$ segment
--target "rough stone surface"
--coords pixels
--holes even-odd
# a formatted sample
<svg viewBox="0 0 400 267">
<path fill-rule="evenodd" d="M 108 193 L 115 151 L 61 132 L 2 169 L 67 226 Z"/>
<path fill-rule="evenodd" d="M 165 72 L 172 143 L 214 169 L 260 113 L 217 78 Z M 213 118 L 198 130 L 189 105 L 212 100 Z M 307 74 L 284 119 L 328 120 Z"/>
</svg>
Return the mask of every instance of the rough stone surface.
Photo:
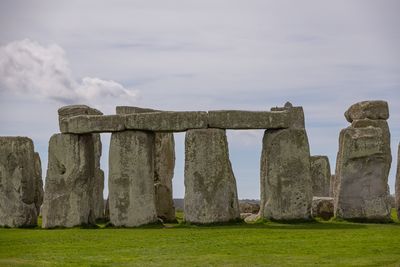
<svg viewBox="0 0 400 267">
<path fill-rule="evenodd" d="M 189 129 L 207 128 L 208 122 L 208 116 L 207 112 L 200 111 L 190 112 L 171 112 L 159 112 L 139 113 L 126 115 L 126 120 L 125 125 L 127 129 L 137 130 L 160 131 L 171 131 L 176 132 L 185 131 Z"/>
<path fill-rule="evenodd" d="M 89 133 L 116 132 L 125 130 L 125 116 L 115 115 L 79 115 L 72 117 L 68 118 L 61 121 L 60 129 L 62 133 L 84 134 Z"/>
<path fill-rule="evenodd" d="M 176 221 L 174 204 L 173 201 L 173 196 L 172 179 L 174 175 L 175 159 L 175 148 L 174 137 L 172 133 L 155 133 L 155 147 L 154 176 L 154 180 L 156 203 L 157 216 L 165 222 L 172 222 Z"/>
<path fill-rule="evenodd" d="M 37 211 L 35 199 L 38 191 L 37 187 L 38 181 L 36 173 L 35 163 L 34 148 L 32 140 L 26 137 L 0 137 L 0 226 L 17 227 L 23 227 L 37 224 Z"/>
<path fill-rule="evenodd" d="M 313 197 L 312 202 L 312 217 L 316 218 L 318 217 L 327 220 L 331 219 L 334 215 L 334 199 L 330 197 Z"/>
<path fill-rule="evenodd" d="M 250 202 L 241 202 L 240 200 L 239 204 L 239 208 L 241 213 L 252 213 L 256 214 L 258 213 L 260 209 L 260 205 L 258 203 Z"/>
<path fill-rule="evenodd" d="M 41 206 L 43 202 L 44 191 L 43 190 L 42 170 L 40 157 L 38 153 L 36 151 L 34 154 L 34 164 L 35 170 L 36 188 L 34 200 L 35 206 L 37 211 L 37 215 L 41 214 L 40 213 Z"/>
<path fill-rule="evenodd" d="M 345 116 L 348 122 L 352 122 L 354 120 L 366 119 L 379 120 L 379 119 L 383 120 L 387 120 L 389 117 L 389 110 L 388 105 L 386 101 L 363 101 L 352 105 L 345 113 Z"/>
<path fill-rule="evenodd" d="M 298 128 L 302 129 L 306 127 L 305 126 L 304 112 L 302 107 L 293 107 L 293 106 L 290 102 L 286 102 L 284 107 L 277 107 L 271 108 L 271 111 L 283 111 L 288 112 L 288 117 L 290 128 Z"/>
<path fill-rule="evenodd" d="M 332 174 L 330 180 L 330 186 L 329 193 L 329 197 L 331 197 L 335 198 L 334 195 L 335 195 L 334 190 L 336 188 L 335 184 L 336 180 L 336 178 L 335 174 Z"/>
<path fill-rule="evenodd" d="M 94 165 L 94 176 L 93 195 L 92 197 L 93 201 L 94 215 L 96 219 L 104 219 L 104 200 L 103 196 L 104 186 L 104 171 L 100 167 L 100 161 L 102 153 L 102 145 L 101 141 L 100 134 L 92 134 L 94 143 L 94 154 L 95 158 Z"/>
<path fill-rule="evenodd" d="M 373 127 L 369 126 L 364 128 L 354 128 L 350 127 L 342 130 L 339 139 L 339 149 L 337 161 L 336 177 L 335 212 L 335 216 L 340 218 L 352 220 L 390 221 L 390 205 L 388 181 L 388 176 L 391 162 L 390 145 L 390 135 L 386 127 L 384 128 Z"/>
<path fill-rule="evenodd" d="M 156 204 L 157 216 L 164 222 L 176 222 L 175 211 L 173 199 L 173 195 L 172 180 L 174 175 L 175 159 L 175 145 L 173 133 L 157 132 L 155 134 L 155 148 L 154 171 L 154 181 Z M 122 115 L 138 113 L 162 112 L 159 110 L 150 109 L 128 106 L 117 106 L 116 111 L 117 115 Z"/>
<path fill-rule="evenodd" d="M 42 228 L 65 227 L 70 227 L 87 224 L 93 224 L 95 219 L 93 207 L 94 167 L 94 146 L 92 134 L 83 135 L 63 134 L 55 134 L 50 139 L 49 144 L 48 165 L 45 188 L 44 200 L 42 210 Z"/>
<path fill-rule="evenodd" d="M 312 191 L 312 184 L 310 170 L 310 155 L 307 135 L 305 129 L 284 129 L 280 130 L 267 130 L 264 135 L 261 162 L 261 169 L 260 186 L 261 190 L 260 209 L 260 214 L 263 218 L 275 220 L 305 220 L 310 219 L 311 213 Z"/>
<path fill-rule="evenodd" d="M 59 120 L 60 129 L 61 131 L 62 120 L 75 116 L 82 115 L 103 115 L 103 113 L 96 109 L 90 107 L 86 105 L 68 105 L 70 106 L 65 106 L 61 108 L 58 110 Z"/>
<path fill-rule="evenodd" d="M 133 227 L 156 222 L 157 218 L 155 204 L 154 181 L 154 133 L 139 131 L 125 131 L 121 132 L 113 133 L 111 137 L 109 157 L 109 199 L 110 221 L 113 225 L 118 226 Z"/>
<path fill-rule="evenodd" d="M 398 151 L 398 155 L 397 159 L 398 159 L 397 165 L 397 169 L 395 187 L 395 200 L 396 206 L 395 206 L 397 210 L 397 215 L 400 221 L 400 144 L 399 142 Z"/>
<path fill-rule="evenodd" d="M 228 145 L 225 130 L 217 129 L 199 129 L 187 131 L 185 142 L 185 190 L 184 211 L 185 221 L 200 224 L 226 222 L 240 218 L 239 206 L 237 194 L 236 183 L 229 158 Z"/>
<path fill-rule="evenodd" d="M 328 197 L 329 195 L 331 175 L 329 160 L 327 156 L 310 156 L 311 175 L 313 192 L 313 196 L 324 197 Z"/>
<path fill-rule="evenodd" d="M 233 129 L 264 129 L 287 128 L 291 125 L 290 116 L 289 112 L 285 111 L 277 111 L 273 112 L 263 111 L 251 111 L 229 110 L 222 110 L 218 111 L 208 111 L 208 124 L 210 128 Z"/>
<path fill-rule="evenodd" d="M 245 222 L 250 224 L 255 223 L 259 220 L 261 219 L 261 218 L 260 214 L 251 214 L 251 215 L 244 218 L 244 220 Z"/>
</svg>

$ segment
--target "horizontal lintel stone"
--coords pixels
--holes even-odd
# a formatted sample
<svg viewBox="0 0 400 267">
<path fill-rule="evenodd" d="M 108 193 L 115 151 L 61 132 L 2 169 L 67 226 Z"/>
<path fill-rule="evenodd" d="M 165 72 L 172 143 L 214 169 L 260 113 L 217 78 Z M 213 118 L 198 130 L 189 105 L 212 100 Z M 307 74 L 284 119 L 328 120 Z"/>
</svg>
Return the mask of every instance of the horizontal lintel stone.
<svg viewBox="0 0 400 267">
<path fill-rule="evenodd" d="M 60 129 L 62 133 L 67 133 L 80 134 L 91 133 L 112 132 L 121 131 L 125 130 L 125 117 L 118 115 L 80 115 L 61 120 Z"/>
</svg>

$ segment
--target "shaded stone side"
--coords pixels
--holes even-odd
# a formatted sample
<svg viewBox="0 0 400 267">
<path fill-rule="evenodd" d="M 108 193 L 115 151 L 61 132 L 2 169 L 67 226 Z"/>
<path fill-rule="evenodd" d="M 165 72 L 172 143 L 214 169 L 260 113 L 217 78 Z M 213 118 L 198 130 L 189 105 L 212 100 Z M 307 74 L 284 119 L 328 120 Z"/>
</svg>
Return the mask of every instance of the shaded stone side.
<svg viewBox="0 0 400 267">
<path fill-rule="evenodd" d="M 237 192 L 236 183 L 229 158 L 228 145 L 225 130 L 216 129 L 187 130 L 185 141 L 185 179 L 184 177 L 185 188 L 184 211 L 185 221 L 193 223 L 204 224 L 211 223 L 226 222 L 240 218 L 239 206 Z"/>
<path fill-rule="evenodd" d="M 156 204 L 157 216 L 165 222 L 172 222 L 176 221 L 174 204 L 173 201 L 173 195 L 172 180 L 174 175 L 175 159 L 175 145 L 173 133 L 155 133 L 155 151 L 154 174 L 154 181 Z"/>
<path fill-rule="evenodd" d="M 39 204 L 37 192 L 38 178 L 36 174 L 34 148 L 32 140 L 26 137 L 0 137 L 0 222 L 0 226 L 19 227 L 33 226 L 37 224 L 37 216 L 38 214 L 35 199 Z"/>
<path fill-rule="evenodd" d="M 34 201 L 38 216 L 40 214 L 41 204 L 42 206 L 44 193 L 43 187 L 42 172 L 41 161 L 39 153 L 35 152 L 34 155 L 35 175 L 36 185 Z"/>
<path fill-rule="evenodd" d="M 103 196 L 104 186 L 104 171 L 100 167 L 100 161 L 102 153 L 102 145 L 101 141 L 100 134 L 92 134 L 94 143 L 94 154 L 95 158 L 94 165 L 94 177 L 93 198 L 92 196 L 93 201 L 94 215 L 96 219 L 103 219 L 105 215 L 104 214 L 104 200 Z"/>
<path fill-rule="evenodd" d="M 49 142 L 48 165 L 45 187 L 44 201 L 42 208 L 42 228 L 65 227 L 70 227 L 87 224 L 93 224 L 95 221 L 93 206 L 94 170 L 94 145 L 92 135 L 55 134 L 51 137 Z"/>
<path fill-rule="evenodd" d="M 329 160 L 327 156 L 311 156 L 310 159 L 311 173 L 313 196 L 322 197 L 328 197 L 330 193 L 329 191 L 330 189 L 331 172 L 330 167 Z"/>
<path fill-rule="evenodd" d="M 395 204 L 397 212 L 397 215 L 400 221 L 400 142 L 398 147 L 397 168 L 396 176 L 395 189 Z"/>
<path fill-rule="evenodd" d="M 154 134 L 150 132 L 136 131 L 126 131 L 112 134 L 111 138 L 109 156 L 109 202 L 110 222 L 116 226 L 134 227 L 146 224 L 157 222 L 157 217 L 155 205 L 154 180 Z"/>
<path fill-rule="evenodd" d="M 261 190 L 260 207 L 260 214 L 263 218 L 275 220 L 305 220 L 310 219 L 311 215 L 312 191 L 312 185 L 310 169 L 310 158 L 309 145 L 307 135 L 305 129 L 283 129 L 281 130 L 266 130 L 264 134 L 261 161 L 261 169 L 260 186 Z"/>
<path fill-rule="evenodd" d="M 391 162 L 390 145 L 390 135 L 387 127 L 377 128 L 372 126 L 363 128 L 353 128 L 351 127 L 344 129 L 340 132 L 339 145 L 336 173 L 335 212 L 335 217 L 346 219 L 353 220 L 390 221 L 390 209 L 389 188 L 387 182 Z"/>
</svg>

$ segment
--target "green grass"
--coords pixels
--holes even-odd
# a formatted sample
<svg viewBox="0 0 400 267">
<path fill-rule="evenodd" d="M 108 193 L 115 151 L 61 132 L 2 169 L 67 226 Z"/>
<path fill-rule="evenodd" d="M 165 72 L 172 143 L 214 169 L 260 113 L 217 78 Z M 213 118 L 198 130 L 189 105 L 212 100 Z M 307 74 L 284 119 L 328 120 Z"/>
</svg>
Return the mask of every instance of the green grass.
<svg viewBox="0 0 400 267">
<path fill-rule="evenodd" d="M 201 226 L 170 224 L 165 227 L 126 229 L 109 228 L 89 229 L 56 229 L 50 230 L 38 229 L 0 229 L 0 266 L 311 266 L 400 266 L 400 223 L 380 224 L 366 224 L 330 221 L 326 222 L 319 221 L 311 223 L 286 224 L 269 222 L 250 225 L 239 223 L 222 226 Z M 178 219 L 182 221 L 182 213 L 178 213 Z"/>
</svg>

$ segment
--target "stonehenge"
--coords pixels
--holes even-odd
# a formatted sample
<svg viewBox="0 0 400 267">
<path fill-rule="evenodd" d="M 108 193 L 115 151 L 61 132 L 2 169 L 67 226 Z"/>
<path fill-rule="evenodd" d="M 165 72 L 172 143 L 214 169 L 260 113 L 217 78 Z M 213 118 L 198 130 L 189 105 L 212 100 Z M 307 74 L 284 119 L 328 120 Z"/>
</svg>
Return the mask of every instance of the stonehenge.
<svg viewBox="0 0 400 267">
<path fill-rule="evenodd" d="M 43 197 L 42 181 L 41 172 L 40 159 L 38 154 L 34 152 L 34 146 L 32 140 L 26 137 L 0 137 L 0 226 L 5 227 L 28 227 L 36 225 Z"/>
<path fill-rule="evenodd" d="M 227 222 L 236 220 L 240 218 L 239 204 L 235 179 L 229 158 L 228 145 L 225 130 L 209 128 L 210 129 L 195 129 L 187 131 L 185 139 L 185 173 L 184 178 L 185 190 L 184 213 L 184 219 L 186 222 L 203 224 Z"/>
<path fill-rule="evenodd" d="M 390 221 L 390 205 L 388 181 L 388 176 L 392 159 L 390 149 L 390 133 L 386 120 L 389 116 L 388 106 L 386 102 L 382 101 L 364 101 L 353 105 L 346 111 L 345 116 L 352 125 L 340 131 L 339 142 L 339 148 L 336 165 L 334 196 L 335 200 L 334 207 L 335 217 L 351 220 L 370 221 Z"/>
<path fill-rule="evenodd" d="M 310 159 L 312 186 L 312 192 L 314 197 L 328 197 L 330 194 L 330 188 L 331 172 L 330 167 L 329 160 L 327 156 L 311 156 Z"/>
<path fill-rule="evenodd" d="M 329 161 L 326 156 L 311 156 L 302 107 L 296 107 L 288 102 L 282 107 L 274 107 L 269 111 L 216 110 L 206 111 L 166 111 L 128 106 L 116 106 L 116 114 L 105 115 L 100 111 L 85 105 L 72 105 L 59 108 L 58 115 L 60 132 L 53 135 L 49 140 L 47 169 L 44 192 L 40 156 L 34 150 L 32 139 L 24 137 L 0 137 L 0 227 L 27 227 L 36 225 L 39 212 L 42 216 L 42 228 L 69 227 L 94 224 L 97 219 L 107 219 L 114 227 L 136 227 L 148 224 L 176 222 L 172 185 L 175 163 L 175 149 L 174 132 L 185 132 L 184 197 L 184 221 L 193 224 L 225 223 L 247 217 L 245 221 L 271 220 L 284 221 L 308 220 L 317 217 L 327 220 L 333 216 L 347 220 L 381 222 L 391 221 L 388 176 L 392 159 L 390 148 L 390 133 L 387 121 L 389 114 L 388 104 L 384 101 L 364 101 L 351 105 L 345 113 L 345 118 L 351 125 L 340 132 L 335 172 L 331 174 Z M 231 164 L 226 133 L 230 129 L 264 129 L 260 162 L 260 199 L 259 210 L 248 209 L 241 214 L 235 177 Z M 112 133 L 109 151 L 108 196 L 107 201 L 103 199 L 104 173 L 100 165 L 102 150 L 100 133 Z M 400 215 L 400 143 L 396 183 L 396 207 Z"/>
<path fill-rule="evenodd" d="M 399 142 L 398 150 L 398 154 L 397 160 L 398 158 L 397 167 L 396 175 L 395 188 L 395 206 L 397 213 L 398 218 L 400 221 L 400 144 Z"/>
</svg>

